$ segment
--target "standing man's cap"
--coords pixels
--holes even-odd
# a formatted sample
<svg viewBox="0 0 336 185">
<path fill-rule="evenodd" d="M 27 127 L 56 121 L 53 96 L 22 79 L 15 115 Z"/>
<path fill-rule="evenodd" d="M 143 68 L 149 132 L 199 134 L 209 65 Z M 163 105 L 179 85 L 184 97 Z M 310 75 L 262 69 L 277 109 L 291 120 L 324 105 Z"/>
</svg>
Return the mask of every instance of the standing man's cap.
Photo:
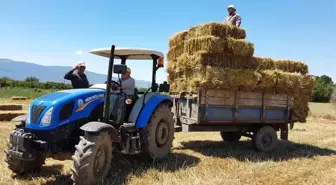
<svg viewBox="0 0 336 185">
<path fill-rule="evenodd" d="M 86 67 L 86 66 L 85 62 L 81 61 L 78 63 L 78 66 L 82 67 Z"/>
<path fill-rule="evenodd" d="M 229 4 L 228 9 L 231 8 L 233 8 L 235 11 L 236 9 L 234 5 L 230 5 Z"/>
</svg>

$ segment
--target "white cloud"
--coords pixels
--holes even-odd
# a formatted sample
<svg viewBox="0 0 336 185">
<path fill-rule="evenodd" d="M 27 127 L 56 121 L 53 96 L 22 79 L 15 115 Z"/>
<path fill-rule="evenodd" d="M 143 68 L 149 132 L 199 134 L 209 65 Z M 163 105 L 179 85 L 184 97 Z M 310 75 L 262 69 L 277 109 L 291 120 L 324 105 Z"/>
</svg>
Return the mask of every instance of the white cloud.
<svg viewBox="0 0 336 185">
<path fill-rule="evenodd" d="M 78 50 L 77 52 L 76 50 L 76 55 L 82 55 L 83 53 L 83 51 L 82 50 Z"/>
</svg>

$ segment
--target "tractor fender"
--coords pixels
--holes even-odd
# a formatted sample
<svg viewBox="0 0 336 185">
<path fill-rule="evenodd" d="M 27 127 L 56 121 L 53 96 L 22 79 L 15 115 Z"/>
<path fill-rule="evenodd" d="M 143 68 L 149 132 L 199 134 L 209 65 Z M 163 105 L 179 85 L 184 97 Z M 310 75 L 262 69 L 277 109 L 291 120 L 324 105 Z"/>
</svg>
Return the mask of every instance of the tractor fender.
<svg viewBox="0 0 336 185">
<path fill-rule="evenodd" d="M 156 109 L 161 103 L 166 102 L 172 105 L 173 104 L 172 99 L 170 96 L 166 95 L 156 94 L 152 94 L 150 98 L 145 102 L 145 105 L 140 107 L 140 110 L 137 116 L 135 123 L 136 128 L 142 128 L 146 127 L 147 124 L 153 113 Z"/>
<path fill-rule="evenodd" d="M 103 130 L 108 130 L 108 131 L 111 136 L 112 141 L 118 141 L 119 139 L 118 137 L 118 133 L 116 129 L 111 125 L 101 122 L 89 122 L 80 127 L 80 129 L 86 132 L 91 132 L 95 133 L 99 132 Z"/>
</svg>

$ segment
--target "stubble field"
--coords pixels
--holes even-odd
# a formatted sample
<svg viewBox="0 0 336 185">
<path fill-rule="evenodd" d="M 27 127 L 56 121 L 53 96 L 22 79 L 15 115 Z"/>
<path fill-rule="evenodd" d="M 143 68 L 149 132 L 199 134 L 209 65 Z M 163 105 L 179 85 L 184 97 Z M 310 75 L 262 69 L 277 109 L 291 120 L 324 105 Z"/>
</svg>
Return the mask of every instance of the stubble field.
<svg viewBox="0 0 336 185">
<path fill-rule="evenodd" d="M 142 160 L 142 158 L 117 155 L 113 160 L 110 172 L 104 183 L 108 185 L 126 184 L 131 185 L 176 185 L 230 185 L 234 184 L 265 185 L 331 185 L 336 184 L 336 122 L 335 115 L 332 115 L 330 104 L 315 104 L 309 104 L 312 111 L 307 123 L 296 124 L 293 130 L 290 130 L 289 141 L 280 141 L 277 150 L 268 154 L 255 152 L 249 139 L 245 138 L 237 143 L 226 143 L 221 140 L 219 133 L 176 133 L 172 153 L 164 160 L 155 162 Z M 33 185 L 37 184 L 52 185 L 63 185 L 72 184 L 70 177 L 71 160 L 60 161 L 48 159 L 41 172 L 23 176 L 16 176 L 8 170 L 4 161 L 5 154 L 0 152 L 0 185 Z M 0 148 L 2 152 L 6 146 L 10 131 L 14 128 L 15 123 L 7 122 L 0 122 Z M 16 101 L 15 104 L 23 104 L 25 111 L 31 101 Z M 14 103 L 9 100 L 1 99 L 0 104 Z"/>
</svg>

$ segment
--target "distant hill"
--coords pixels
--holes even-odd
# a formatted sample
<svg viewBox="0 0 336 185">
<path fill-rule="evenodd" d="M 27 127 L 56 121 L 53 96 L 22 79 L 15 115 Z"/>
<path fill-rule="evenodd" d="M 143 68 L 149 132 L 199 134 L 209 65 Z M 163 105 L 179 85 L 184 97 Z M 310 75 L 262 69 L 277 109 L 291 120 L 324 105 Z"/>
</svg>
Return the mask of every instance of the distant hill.
<svg viewBox="0 0 336 185">
<path fill-rule="evenodd" d="M 71 70 L 71 67 L 61 66 L 45 66 L 26 62 L 10 60 L 11 59 L 0 59 L 0 77 L 7 77 L 11 78 L 15 80 L 23 80 L 27 77 L 33 76 L 38 78 L 42 82 L 50 81 L 53 82 L 64 82 L 64 75 L 67 71 Z M 107 76 L 103 74 L 93 73 L 95 72 L 85 71 L 86 74 L 89 80 L 90 84 L 103 83 L 106 81 Z M 149 82 L 141 80 L 135 80 L 135 81 L 137 87 L 147 88 L 149 83 Z M 67 80 L 65 80 L 65 83 L 71 83 Z"/>
</svg>

